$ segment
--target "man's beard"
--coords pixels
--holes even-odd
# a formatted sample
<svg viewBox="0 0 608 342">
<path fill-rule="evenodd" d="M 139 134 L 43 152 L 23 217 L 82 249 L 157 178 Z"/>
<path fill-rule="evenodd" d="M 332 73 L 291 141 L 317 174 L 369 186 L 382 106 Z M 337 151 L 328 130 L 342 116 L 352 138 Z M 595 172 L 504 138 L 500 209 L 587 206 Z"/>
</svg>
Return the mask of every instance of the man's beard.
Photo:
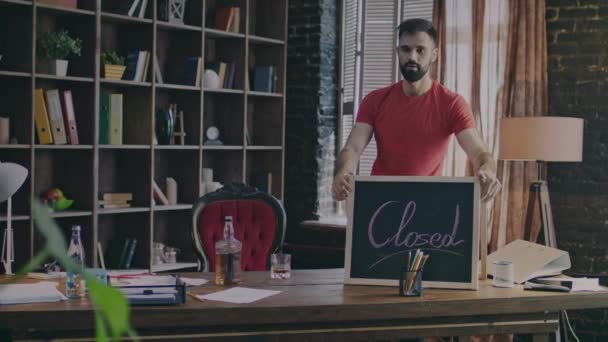
<svg viewBox="0 0 608 342">
<path fill-rule="evenodd" d="M 426 73 L 427 73 L 429 68 L 428 64 L 424 69 L 421 65 L 414 62 L 410 62 L 403 64 L 400 68 L 401 73 L 405 80 L 409 81 L 410 82 L 414 82 L 418 81 L 423 78 Z M 414 69 L 408 69 L 407 66 L 409 65 L 414 65 L 418 68 Z"/>
</svg>

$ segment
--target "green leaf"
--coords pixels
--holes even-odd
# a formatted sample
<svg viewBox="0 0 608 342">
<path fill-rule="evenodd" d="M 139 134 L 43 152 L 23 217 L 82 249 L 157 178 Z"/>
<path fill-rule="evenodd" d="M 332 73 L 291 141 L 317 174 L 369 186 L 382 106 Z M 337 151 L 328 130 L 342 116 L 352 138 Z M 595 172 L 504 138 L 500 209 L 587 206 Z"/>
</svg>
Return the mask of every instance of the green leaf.
<svg viewBox="0 0 608 342">
<path fill-rule="evenodd" d="M 121 336 L 129 331 L 129 308 L 127 300 L 119 290 L 102 284 L 93 277 L 85 276 L 87 282 L 87 286 L 89 290 L 89 295 L 100 315 L 103 322 L 107 323 L 108 327 L 113 338 L 121 337 Z"/>
</svg>

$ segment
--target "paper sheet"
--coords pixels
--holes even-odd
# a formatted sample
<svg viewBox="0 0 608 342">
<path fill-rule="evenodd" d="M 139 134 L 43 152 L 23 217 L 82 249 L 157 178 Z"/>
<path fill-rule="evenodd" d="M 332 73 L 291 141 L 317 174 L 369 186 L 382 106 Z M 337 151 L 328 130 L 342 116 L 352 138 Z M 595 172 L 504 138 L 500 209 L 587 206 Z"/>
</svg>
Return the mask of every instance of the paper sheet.
<svg viewBox="0 0 608 342">
<path fill-rule="evenodd" d="M 240 287 L 236 287 L 227 290 L 214 293 L 206 295 L 197 295 L 198 299 L 203 299 L 217 301 L 221 301 L 225 302 L 241 304 L 246 303 L 251 303 L 258 300 L 280 293 L 282 291 L 272 290 L 257 289 Z"/>
<path fill-rule="evenodd" d="M 208 280 L 200 278 L 188 278 L 180 277 L 181 280 L 188 286 L 200 286 L 207 283 L 208 281 Z"/>
<path fill-rule="evenodd" d="M 39 302 L 55 302 L 68 299 L 56 288 L 57 283 L 51 282 L 38 282 L 40 283 L 26 284 L 8 284 L 0 285 L 0 304 L 38 303 Z"/>
</svg>

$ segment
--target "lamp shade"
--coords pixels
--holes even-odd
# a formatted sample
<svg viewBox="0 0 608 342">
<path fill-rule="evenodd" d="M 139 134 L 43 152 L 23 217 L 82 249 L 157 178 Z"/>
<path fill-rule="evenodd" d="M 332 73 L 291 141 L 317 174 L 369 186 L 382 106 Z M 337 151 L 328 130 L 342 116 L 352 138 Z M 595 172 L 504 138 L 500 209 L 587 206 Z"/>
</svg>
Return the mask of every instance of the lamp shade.
<svg viewBox="0 0 608 342">
<path fill-rule="evenodd" d="M 499 148 L 499 159 L 508 160 L 525 160 L 573 162 L 582 161 L 583 137 L 583 119 L 567 117 L 556 117 L 545 116 L 541 117 L 528 117 L 506 118 L 501 120 Z"/>
<path fill-rule="evenodd" d="M 20 165 L 14 163 L 10 163 L 0 163 L 0 203 L 6 201 L 10 197 L 21 187 L 28 175 L 28 170 L 24 167 Z"/>
</svg>

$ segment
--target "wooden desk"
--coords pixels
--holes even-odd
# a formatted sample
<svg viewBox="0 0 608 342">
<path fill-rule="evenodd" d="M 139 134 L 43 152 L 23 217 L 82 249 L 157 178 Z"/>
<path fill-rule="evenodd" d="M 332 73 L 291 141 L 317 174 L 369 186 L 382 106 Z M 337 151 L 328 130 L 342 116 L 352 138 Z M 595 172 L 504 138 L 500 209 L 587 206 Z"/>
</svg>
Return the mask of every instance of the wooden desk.
<svg viewBox="0 0 608 342">
<path fill-rule="evenodd" d="M 290 341 L 309 337 L 308 341 L 343 341 L 404 338 L 415 336 L 467 336 L 477 334 L 506 333 L 535 333 L 535 341 L 548 341 L 547 334 L 556 330 L 558 325 L 558 311 L 564 309 L 580 309 L 608 307 L 608 292 L 594 293 L 569 293 L 525 291 L 519 286 L 511 289 L 494 288 L 485 280 L 478 291 L 426 289 L 420 298 L 398 297 L 396 288 L 386 287 L 342 285 L 343 269 L 293 271 L 291 280 L 268 280 L 268 272 L 245 273 L 243 286 L 281 290 L 280 294 L 249 304 L 240 305 L 210 301 L 200 302 L 188 298 L 187 304 L 180 306 L 132 307 L 132 323 L 141 335 L 170 335 L 172 340 L 178 339 L 177 334 L 185 335 L 184 340 L 237 340 L 259 335 L 262 341 Z M 87 299 L 56 303 L 13 305 L 0 305 L 0 330 L 18 337 L 59 336 L 64 337 L 91 336 L 94 328 L 93 312 Z M 192 289 L 197 293 L 209 293 L 222 289 L 212 284 Z M 202 277 L 213 279 L 212 275 L 208 273 Z"/>
</svg>

